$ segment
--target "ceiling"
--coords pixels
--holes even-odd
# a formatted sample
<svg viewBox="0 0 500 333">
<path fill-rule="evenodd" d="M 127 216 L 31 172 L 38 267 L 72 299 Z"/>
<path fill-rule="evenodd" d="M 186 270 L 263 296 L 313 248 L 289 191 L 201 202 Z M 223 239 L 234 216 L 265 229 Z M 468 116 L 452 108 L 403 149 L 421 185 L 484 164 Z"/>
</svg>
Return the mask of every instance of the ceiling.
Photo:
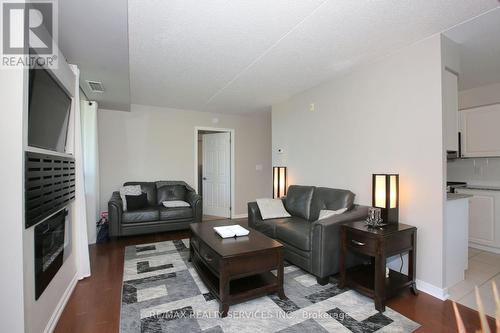
<svg viewBox="0 0 500 333">
<path fill-rule="evenodd" d="M 343 74 L 357 66 L 374 60 L 405 46 L 444 30 L 498 6 L 497 0 L 449 0 L 431 1 L 389 0 L 308 0 L 254 0 L 250 1 L 222 0 L 86 0 L 60 0 L 60 48 L 70 62 L 79 64 L 83 78 L 102 81 L 107 91 L 100 96 L 89 95 L 90 100 L 100 98 L 100 107 L 126 109 L 130 103 L 229 113 L 241 113 L 268 109 L 272 105 L 330 79 Z"/>
<path fill-rule="evenodd" d="M 101 108 L 113 109 L 126 111 L 130 109 L 129 56 L 127 10 L 127 0 L 63 0 L 58 2 L 59 6 L 59 47 L 69 63 L 78 64 L 81 78 L 80 86 L 90 100 L 96 100 Z M 92 93 L 85 80 L 103 82 L 105 93 Z"/>
<path fill-rule="evenodd" d="M 445 32 L 445 35 L 459 44 L 461 68 L 459 79 L 459 90 L 465 90 L 491 84 L 500 83 L 500 8 L 489 12 L 474 20 L 468 21 Z"/>
</svg>

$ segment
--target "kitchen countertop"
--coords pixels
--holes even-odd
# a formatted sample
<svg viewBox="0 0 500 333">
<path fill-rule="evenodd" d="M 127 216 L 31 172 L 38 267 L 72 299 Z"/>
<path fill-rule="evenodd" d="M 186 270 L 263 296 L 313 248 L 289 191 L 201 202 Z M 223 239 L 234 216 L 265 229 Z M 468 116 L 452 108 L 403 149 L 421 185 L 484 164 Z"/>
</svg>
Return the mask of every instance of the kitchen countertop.
<svg viewBox="0 0 500 333">
<path fill-rule="evenodd" d="M 447 193 L 447 200 L 453 200 L 466 199 L 471 197 L 474 196 L 469 194 L 451 193 Z"/>
</svg>

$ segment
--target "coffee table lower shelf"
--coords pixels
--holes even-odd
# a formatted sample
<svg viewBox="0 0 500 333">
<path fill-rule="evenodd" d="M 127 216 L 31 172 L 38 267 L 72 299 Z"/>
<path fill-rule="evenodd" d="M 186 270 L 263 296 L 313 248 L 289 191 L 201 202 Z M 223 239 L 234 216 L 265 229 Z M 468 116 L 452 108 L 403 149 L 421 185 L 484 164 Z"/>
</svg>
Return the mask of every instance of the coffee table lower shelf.
<svg viewBox="0 0 500 333">
<path fill-rule="evenodd" d="M 230 280 L 229 283 L 229 293 L 223 298 L 220 293 L 221 286 L 219 276 L 216 274 L 199 259 L 196 254 L 191 258 L 192 263 L 195 267 L 198 274 L 209 290 L 216 298 L 220 304 L 220 313 L 221 317 L 227 316 L 228 306 L 244 301 L 277 292 L 279 288 L 278 280 L 276 276 L 270 272 L 261 273 Z"/>
</svg>

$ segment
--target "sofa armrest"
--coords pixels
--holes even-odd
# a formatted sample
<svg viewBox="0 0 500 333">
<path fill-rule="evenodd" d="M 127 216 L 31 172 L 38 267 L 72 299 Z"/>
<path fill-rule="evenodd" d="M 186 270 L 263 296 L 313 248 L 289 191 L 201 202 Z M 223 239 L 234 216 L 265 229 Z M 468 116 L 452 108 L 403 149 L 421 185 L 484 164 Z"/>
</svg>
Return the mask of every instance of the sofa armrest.
<svg viewBox="0 0 500 333">
<path fill-rule="evenodd" d="M 248 208 L 248 226 L 255 229 L 255 225 L 259 222 L 263 220 L 258 206 L 256 202 L 250 202 L 247 204 Z"/>
<path fill-rule="evenodd" d="M 313 260 L 312 266 L 314 274 L 320 277 L 325 277 L 339 272 L 340 238 L 340 229 L 341 225 L 351 221 L 364 220 L 368 214 L 368 206 L 355 205 L 352 209 L 342 214 L 336 215 L 329 218 L 313 222 L 312 256 Z M 350 255 L 347 259 L 347 266 L 349 267 L 358 262 L 355 256 Z"/>
<path fill-rule="evenodd" d="M 186 195 L 186 200 L 191 206 L 193 210 L 193 216 L 194 222 L 201 222 L 202 220 L 202 198 L 200 195 L 193 191 L 188 191 Z"/>
<path fill-rule="evenodd" d="M 110 236 L 119 236 L 121 228 L 121 222 L 123 211 L 123 203 L 119 191 L 114 191 L 108 203 L 108 208 L 109 230 Z"/>
</svg>

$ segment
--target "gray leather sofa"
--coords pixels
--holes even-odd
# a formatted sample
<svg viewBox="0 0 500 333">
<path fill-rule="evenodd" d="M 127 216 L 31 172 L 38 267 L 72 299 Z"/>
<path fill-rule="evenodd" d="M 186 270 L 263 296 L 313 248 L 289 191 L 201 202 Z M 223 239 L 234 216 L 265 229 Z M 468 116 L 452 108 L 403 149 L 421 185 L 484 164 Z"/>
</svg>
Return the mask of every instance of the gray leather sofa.
<svg viewBox="0 0 500 333">
<path fill-rule="evenodd" d="M 249 226 L 264 233 L 268 236 L 278 240 L 284 244 L 285 259 L 299 267 L 316 276 L 318 283 L 323 285 L 327 283 L 330 276 L 339 272 L 340 234 L 340 226 L 349 221 L 361 220 L 367 218 L 368 206 L 353 205 L 355 195 L 351 191 L 345 190 L 319 187 L 294 185 L 289 187 L 287 195 L 283 200 L 285 208 L 293 217 L 263 220 L 256 202 L 248 202 L 248 220 Z M 345 207 L 350 208 L 345 213 L 318 221 L 319 214 L 321 209 L 337 210 Z M 346 262 L 349 267 L 364 260 L 350 253 Z"/>
<path fill-rule="evenodd" d="M 144 209 L 132 211 L 123 211 L 123 204 L 119 191 L 113 192 L 112 196 L 108 203 L 109 225 L 110 236 L 114 237 L 117 236 L 134 235 L 167 231 L 175 230 L 188 229 L 190 223 L 197 222 L 201 222 L 202 216 L 202 205 L 201 196 L 197 194 L 189 185 L 181 181 L 159 181 L 155 182 L 127 182 L 123 185 L 140 185 L 142 191 L 147 194 L 148 207 Z M 182 200 L 189 203 L 191 207 L 185 207 L 165 208 L 161 202 L 169 200 Z"/>
</svg>

